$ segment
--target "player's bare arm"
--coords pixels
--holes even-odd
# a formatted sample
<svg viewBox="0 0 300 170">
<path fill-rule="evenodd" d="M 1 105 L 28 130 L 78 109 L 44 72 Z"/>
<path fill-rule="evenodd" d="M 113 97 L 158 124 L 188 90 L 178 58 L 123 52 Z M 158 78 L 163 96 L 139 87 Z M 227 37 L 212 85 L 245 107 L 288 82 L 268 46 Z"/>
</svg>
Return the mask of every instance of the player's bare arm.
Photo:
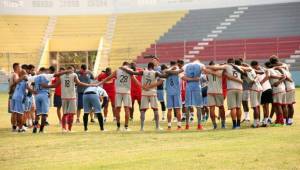
<svg viewBox="0 0 300 170">
<path fill-rule="evenodd" d="M 228 79 L 239 83 L 242 84 L 243 82 L 241 79 L 237 78 L 226 73 L 225 74 L 227 78 Z"/>
<path fill-rule="evenodd" d="M 122 66 L 121 68 L 120 66 L 120 69 L 126 72 L 131 75 L 143 75 L 143 72 L 141 71 L 135 71 L 131 69 L 130 69 L 127 67 Z"/>
<path fill-rule="evenodd" d="M 156 82 L 152 83 L 149 85 L 144 85 L 141 87 L 145 90 L 148 90 L 152 88 L 156 87 L 162 84 L 163 82 L 163 80 L 159 80 Z"/>
<path fill-rule="evenodd" d="M 100 82 L 99 81 L 98 85 L 101 85 L 110 80 L 116 76 L 116 71 L 113 72 L 113 73 L 104 79 Z"/>
</svg>

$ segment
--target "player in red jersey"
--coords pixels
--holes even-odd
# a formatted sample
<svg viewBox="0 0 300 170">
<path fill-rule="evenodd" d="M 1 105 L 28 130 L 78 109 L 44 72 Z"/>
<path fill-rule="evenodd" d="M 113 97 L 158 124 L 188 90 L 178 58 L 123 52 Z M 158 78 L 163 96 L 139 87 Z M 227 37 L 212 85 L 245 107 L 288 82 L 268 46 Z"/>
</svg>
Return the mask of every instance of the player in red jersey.
<svg viewBox="0 0 300 170">
<path fill-rule="evenodd" d="M 137 85 L 133 79 L 131 79 L 131 94 L 132 102 L 132 106 L 130 110 L 130 118 L 131 122 L 133 120 L 134 106 L 135 101 L 137 101 L 140 108 L 141 103 L 141 99 L 142 89 L 138 84 Z M 136 63 L 132 62 L 130 65 L 132 70 L 139 72 L 144 70 L 142 68 L 138 68 L 136 65 Z M 142 80 L 142 75 L 137 75 L 136 78 L 140 83 Z"/>
<path fill-rule="evenodd" d="M 115 82 L 115 78 L 112 78 L 112 79 L 108 81 L 103 84 L 103 88 L 107 93 L 109 97 L 109 101 L 105 106 L 104 109 L 104 122 L 106 122 L 108 111 L 108 106 L 109 102 L 111 103 L 112 110 L 114 119 L 113 118 L 114 122 L 116 120 L 115 111 Z M 111 75 L 111 68 L 107 67 L 102 73 L 101 72 L 97 78 L 97 79 L 99 82 L 101 81 L 110 75 Z"/>
</svg>

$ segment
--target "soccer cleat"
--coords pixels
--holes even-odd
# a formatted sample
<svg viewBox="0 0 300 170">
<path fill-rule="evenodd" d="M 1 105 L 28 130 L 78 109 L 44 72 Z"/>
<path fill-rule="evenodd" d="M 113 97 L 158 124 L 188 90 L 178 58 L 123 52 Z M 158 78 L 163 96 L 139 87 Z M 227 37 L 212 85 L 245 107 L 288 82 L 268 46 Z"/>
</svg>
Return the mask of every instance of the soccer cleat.
<svg viewBox="0 0 300 170">
<path fill-rule="evenodd" d="M 126 128 L 125 126 L 124 131 L 127 132 L 131 131 L 127 126 Z"/>
<path fill-rule="evenodd" d="M 240 126 L 236 126 L 235 129 L 241 129 L 241 127 Z"/>
<path fill-rule="evenodd" d="M 185 122 L 186 121 L 186 117 L 182 117 L 181 122 Z"/>
<path fill-rule="evenodd" d="M 217 129 L 217 124 L 214 124 L 213 127 L 213 129 Z"/>
<path fill-rule="evenodd" d="M 254 124 L 250 126 L 253 128 L 258 128 L 259 126 L 259 124 Z"/>
<path fill-rule="evenodd" d="M 171 130 L 171 125 L 170 127 L 169 125 L 167 130 Z"/>
<path fill-rule="evenodd" d="M 162 117 L 162 121 L 165 121 L 166 120 L 165 117 Z"/>
<path fill-rule="evenodd" d="M 175 116 L 173 119 L 173 122 L 177 122 L 177 118 Z"/>
<path fill-rule="evenodd" d="M 86 130 L 83 131 L 87 133 L 89 132 L 86 128 Z"/>
<path fill-rule="evenodd" d="M 187 130 L 189 130 L 189 125 L 186 125 L 185 128 Z"/>
<path fill-rule="evenodd" d="M 49 126 L 50 125 L 48 121 L 46 121 L 45 124 L 45 126 Z"/>
<path fill-rule="evenodd" d="M 91 123 L 95 123 L 95 120 L 93 119 L 90 120 Z"/>
<path fill-rule="evenodd" d="M 37 133 L 37 127 L 34 126 L 33 129 L 33 133 Z"/>
<path fill-rule="evenodd" d="M 182 130 L 181 126 L 178 126 L 176 130 L 178 131 Z"/>
<path fill-rule="evenodd" d="M 198 130 L 203 130 L 203 126 L 200 124 L 198 124 L 197 129 Z"/>
<path fill-rule="evenodd" d="M 224 125 L 221 126 L 222 129 L 226 129 L 226 126 Z"/>
</svg>

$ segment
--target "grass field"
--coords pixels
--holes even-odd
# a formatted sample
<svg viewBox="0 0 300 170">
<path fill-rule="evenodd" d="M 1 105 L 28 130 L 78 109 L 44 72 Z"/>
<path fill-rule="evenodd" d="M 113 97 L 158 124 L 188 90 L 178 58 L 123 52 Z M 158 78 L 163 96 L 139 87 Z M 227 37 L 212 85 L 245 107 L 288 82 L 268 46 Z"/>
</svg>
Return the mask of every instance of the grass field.
<svg viewBox="0 0 300 170">
<path fill-rule="evenodd" d="M 137 111 L 135 117 L 135 121 L 130 123 L 131 132 L 115 132 L 115 126 L 110 119 L 106 126 L 109 131 L 103 133 L 99 132 L 97 124 L 90 124 L 89 128 L 90 132 L 84 134 L 82 124 L 75 125 L 74 129 L 77 133 L 65 134 L 61 134 L 61 129 L 57 124 L 57 118 L 54 110 L 52 108 L 49 116 L 50 126 L 46 128 L 47 134 L 33 134 L 29 132 L 23 134 L 19 134 L 10 132 L 10 116 L 7 112 L 7 96 L 2 93 L 0 97 L 0 170 L 25 169 L 121 169 L 123 170 L 158 169 L 186 170 L 189 169 L 300 169 L 300 105 L 296 103 L 294 125 L 290 127 L 274 127 L 253 129 L 244 127 L 239 130 L 230 130 L 231 122 L 228 118 L 228 129 L 224 130 L 211 130 L 211 125 L 210 121 L 204 126 L 207 130 L 200 132 L 195 130 L 195 124 L 190 131 L 164 131 L 158 132 L 154 131 L 154 124 L 151 120 L 153 116 L 152 112 L 148 111 L 146 115 L 147 117 L 146 131 L 142 133 L 138 131 L 139 127 L 139 115 Z M 297 100 L 300 104 L 300 88 L 297 91 Z M 166 122 L 161 125 L 166 128 Z"/>
</svg>

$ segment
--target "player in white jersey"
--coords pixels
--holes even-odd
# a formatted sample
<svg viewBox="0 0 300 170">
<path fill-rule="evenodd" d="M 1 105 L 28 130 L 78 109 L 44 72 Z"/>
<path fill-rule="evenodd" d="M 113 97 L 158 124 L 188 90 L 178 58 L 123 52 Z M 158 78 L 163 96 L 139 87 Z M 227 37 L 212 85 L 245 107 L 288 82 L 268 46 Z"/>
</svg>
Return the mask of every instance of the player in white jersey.
<svg viewBox="0 0 300 170">
<path fill-rule="evenodd" d="M 243 69 L 247 70 L 247 69 L 240 66 L 241 65 L 241 61 L 239 60 L 235 60 L 235 64 L 230 63 L 225 65 L 219 66 L 208 66 L 206 67 L 215 70 L 224 70 L 227 78 L 227 92 L 228 90 L 227 97 L 228 95 L 227 100 L 228 111 L 229 109 L 231 114 L 233 125 L 232 129 L 238 129 L 240 128 L 241 114 L 242 92 L 243 89 L 242 84 L 243 82 L 241 78 L 242 74 L 244 74 L 244 70 Z"/>
<path fill-rule="evenodd" d="M 252 127 L 256 128 L 260 126 L 259 120 L 260 116 L 260 111 L 259 107 L 261 102 L 261 97 L 263 88 L 262 87 L 260 83 L 259 78 L 256 73 L 255 67 L 258 67 L 258 62 L 256 61 L 252 61 L 251 64 L 251 71 L 247 72 L 247 77 L 251 80 L 249 81 L 250 89 L 249 87 L 250 93 L 250 103 L 253 110 L 254 116 L 254 122 Z"/>
<path fill-rule="evenodd" d="M 62 128 L 63 132 L 71 132 L 72 130 L 73 121 L 74 113 L 75 115 L 77 110 L 76 101 L 76 89 L 75 85 L 78 85 L 86 87 L 91 86 L 97 86 L 97 84 L 88 84 L 81 82 L 80 81 L 76 73 L 74 73 L 74 68 L 70 65 L 67 69 L 68 73 L 60 76 L 60 77 L 57 82 L 54 83 L 56 84 L 46 86 L 46 87 L 51 88 L 57 87 L 60 83 L 61 84 L 61 88 L 62 94 L 61 93 L 62 103 L 63 116 L 62 119 Z"/>
<path fill-rule="evenodd" d="M 137 72 L 127 68 L 128 67 L 122 67 L 121 69 L 127 72 L 128 74 L 133 75 L 142 75 L 142 81 L 141 83 L 136 80 L 135 82 L 141 86 L 142 88 L 142 94 L 140 112 L 141 110 L 141 117 L 140 115 L 141 121 L 141 131 L 145 130 L 144 129 L 145 113 L 148 108 L 150 103 L 150 106 L 154 112 L 154 118 L 156 126 L 156 130 L 161 130 L 160 126 L 159 125 L 159 118 L 157 100 L 157 91 L 156 87 L 162 84 L 163 80 L 156 81 L 158 77 L 163 78 L 167 77 L 166 76 L 154 70 L 154 65 L 151 61 L 150 63 L 148 63 L 147 69 L 142 71 Z"/>
<path fill-rule="evenodd" d="M 283 107 L 285 121 L 283 122 L 286 123 L 288 125 L 292 125 L 293 122 L 294 106 L 293 106 L 295 102 L 295 84 L 292 78 L 292 76 L 289 70 L 288 64 L 287 66 L 286 64 L 279 62 L 279 61 L 277 57 L 271 57 L 270 60 L 271 64 L 272 64 L 277 67 L 276 69 L 282 74 L 286 75 L 286 78 L 284 82 L 286 90 L 286 98 L 285 105 L 288 107 Z"/>
<path fill-rule="evenodd" d="M 102 84 L 108 81 L 113 78 L 116 78 L 115 83 L 116 94 L 115 101 L 116 120 L 117 124 L 117 130 L 120 130 L 120 113 L 122 104 L 122 102 L 124 107 L 125 113 L 125 131 L 128 131 L 128 125 L 130 113 L 130 108 L 132 107 L 131 94 L 130 96 L 131 88 L 131 78 L 136 79 L 133 75 L 133 77 L 125 71 L 120 68 L 117 69 L 117 70 L 112 73 L 112 74 L 101 81 L 100 84 Z M 122 66 L 127 68 L 131 71 L 129 62 L 123 62 Z"/>
<path fill-rule="evenodd" d="M 258 79 L 262 87 L 262 91 L 261 100 L 260 104 L 261 104 L 263 108 L 263 112 L 264 118 L 262 122 L 262 126 L 264 127 L 269 126 L 270 122 L 269 117 L 270 113 L 269 109 L 269 105 L 273 103 L 272 88 L 269 79 L 270 74 L 268 70 L 266 68 L 259 66 L 259 64 L 252 66 L 255 70 L 256 71 L 258 71 L 257 74 Z M 259 72 L 261 73 L 258 73 Z"/>
<path fill-rule="evenodd" d="M 216 129 L 217 127 L 215 109 L 216 106 L 217 108 L 218 106 L 221 119 L 221 126 L 224 130 L 225 126 L 225 115 L 224 102 L 224 98 L 222 88 L 222 78 L 223 72 L 222 70 L 214 71 L 211 70 L 211 72 L 207 74 L 208 80 L 208 106 L 210 109 L 210 117 L 212 121 L 213 125 L 213 128 Z M 210 65 L 214 65 L 216 64 L 212 61 L 208 64 Z"/>
<path fill-rule="evenodd" d="M 277 70 L 274 69 L 271 63 L 268 66 L 270 74 L 270 82 L 272 87 L 273 97 L 273 104 L 274 110 L 276 114 L 276 118 L 275 123 L 277 125 L 282 125 L 284 124 L 283 115 L 283 108 L 286 101 L 286 97 L 285 88 L 284 82 L 286 78 L 286 76 L 282 74 Z"/>
</svg>

